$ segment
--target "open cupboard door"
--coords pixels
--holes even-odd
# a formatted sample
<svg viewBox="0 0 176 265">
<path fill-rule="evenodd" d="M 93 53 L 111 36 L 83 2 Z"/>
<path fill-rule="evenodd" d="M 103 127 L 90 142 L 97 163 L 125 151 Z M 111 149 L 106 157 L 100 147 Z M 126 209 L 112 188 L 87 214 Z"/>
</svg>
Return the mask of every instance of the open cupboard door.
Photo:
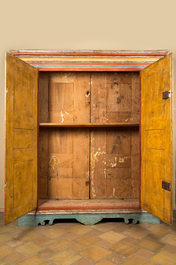
<svg viewBox="0 0 176 265">
<path fill-rule="evenodd" d="M 141 207 L 167 223 L 172 224 L 172 178 L 173 173 L 172 164 L 172 160 L 173 156 L 172 151 L 172 55 L 167 55 L 167 56 L 144 69 L 141 73 Z"/>
<path fill-rule="evenodd" d="M 6 165 L 5 188 L 5 223 L 8 223 L 25 214 L 29 211 L 37 207 L 37 102 L 38 80 L 38 70 L 10 54 L 7 52 L 6 61 Z"/>
</svg>

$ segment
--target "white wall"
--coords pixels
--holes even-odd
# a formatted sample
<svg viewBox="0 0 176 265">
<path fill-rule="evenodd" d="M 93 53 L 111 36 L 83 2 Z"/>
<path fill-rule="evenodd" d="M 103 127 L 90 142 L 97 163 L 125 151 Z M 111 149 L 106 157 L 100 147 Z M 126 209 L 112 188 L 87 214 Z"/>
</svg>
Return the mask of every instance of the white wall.
<svg viewBox="0 0 176 265">
<path fill-rule="evenodd" d="M 168 49 L 173 52 L 174 60 L 176 62 L 176 0 L 171 0 L 164 1 L 160 0 L 150 0 L 146 1 L 138 0 L 91 0 L 87 1 L 79 0 L 52 0 L 48 1 L 40 0 L 32 0 L 28 1 L 20 0 L 0 0 L 0 208 L 3 209 L 4 157 L 4 119 L 5 113 L 4 109 L 5 73 L 5 52 L 11 49 L 108 49 L 123 50 Z"/>
</svg>

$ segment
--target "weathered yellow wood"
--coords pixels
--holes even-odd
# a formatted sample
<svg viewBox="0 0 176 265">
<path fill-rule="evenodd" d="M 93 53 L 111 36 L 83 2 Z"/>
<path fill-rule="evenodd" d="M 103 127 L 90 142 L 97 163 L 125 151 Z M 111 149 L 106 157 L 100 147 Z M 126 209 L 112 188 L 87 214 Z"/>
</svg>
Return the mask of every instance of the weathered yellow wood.
<svg viewBox="0 0 176 265">
<path fill-rule="evenodd" d="M 141 73 L 141 207 L 148 211 L 167 223 L 172 224 L 172 150 L 172 97 L 167 99 L 162 99 L 162 93 L 168 90 L 172 90 L 172 55 L 169 55 L 164 58 L 144 69 Z M 171 191 L 162 190 L 162 182 L 163 180 L 171 183 Z"/>
<path fill-rule="evenodd" d="M 5 222 L 8 223 L 23 215 L 37 206 L 37 103 L 38 81 L 38 70 L 34 68 L 17 58 L 8 53 L 7 52 L 6 61 L 6 165 L 5 188 Z"/>
</svg>

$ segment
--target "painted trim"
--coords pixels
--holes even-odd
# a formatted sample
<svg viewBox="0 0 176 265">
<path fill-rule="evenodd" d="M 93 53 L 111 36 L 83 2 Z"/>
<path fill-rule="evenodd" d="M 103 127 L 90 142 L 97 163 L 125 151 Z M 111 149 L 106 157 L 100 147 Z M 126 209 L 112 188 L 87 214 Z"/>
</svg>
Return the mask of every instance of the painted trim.
<svg viewBox="0 0 176 265">
<path fill-rule="evenodd" d="M 45 207 L 39 206 L 37 210 L 36 208 L 37 211 L 42 211 L 46 210 L 44 211 L 51 210 L 88 210 L 86 209 L 91 210 L 97 210 L 110 209 L 108 210 L 113 209 L 127 209 L 125 210 L 134 209 L 140 209 L 139 206 L 57 206 Z"/>
<path fill-rule="evenodd" d="M 155 51 L 151 50 L 145 51 L 111 51 L 89 50 L 85 51 L 77 50 L 39 50 L 14 50 L 10 52 L 15 56 L 29 64 L 34 67 L 39 69 L 39 71 L 138 71 L 142 70 L 149 65 L 162 58 L 168 54 L 168 50 L 163 50 Z"/>
</svg>

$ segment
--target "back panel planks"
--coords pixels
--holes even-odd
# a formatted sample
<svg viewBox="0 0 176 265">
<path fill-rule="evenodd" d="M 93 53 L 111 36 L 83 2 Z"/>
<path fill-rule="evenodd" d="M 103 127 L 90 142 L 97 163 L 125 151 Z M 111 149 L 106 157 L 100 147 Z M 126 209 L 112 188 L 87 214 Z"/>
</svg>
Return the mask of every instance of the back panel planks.
<svg viewBox="0 0 176 265">
<path fill-rule="evenodd" d="M 123 129 L 102 128 L 92 130 L 91 137 L 91 199 L 104 198 L 139 198 L 139 133 L 138 129 L 129 130 Z"/>
<path fill-rule="evenodd" d="M 44 123 L 56 123 L 63 124 L 68 123 L 72 124 L 77 123 L 90 123 L 90 74 L 86 73 L 82 73 L 70 72 L 64 73 L 58 72 L 56 73 L 41 73 L 40 76 L 40 85 L 39 85 L 41 97 L 39 104 L 40 113 L 40 117 L 39 122 Z"/>
<path fill-rule="evenodd" d="M 39 190 L 40 191 L 39 196 L 41 198 L 45 198 L 76 199 L 89 199 L 89 129 L 83 129 L 51 128 L 49 129 L 45 128 L 40 131 L 39 153 L 40 161 L 40 173 L 39 182 L 41 186 Z"/>
<path fill-rule="evenodd" d="M 139 73 L 95 73 L 57 72 L 44 72 L 40 74 L 40 82 L 39 86 L 40 94 L 40 113 L 39 124 L 40 128 L 39 145 L 39 198 L 58 199 L 64 200 L 95 199 L 134 199 L 139 198 L 139 91 Z"/>
<path fill-rule="evenodd" d="M 121 73 L 115 72 L 117 73 L 91 73 L 91 122 L 96 123 L 105 123 L 109 124 L 114 123 L 139 123 L 139 73 Z"/>
</svg>

